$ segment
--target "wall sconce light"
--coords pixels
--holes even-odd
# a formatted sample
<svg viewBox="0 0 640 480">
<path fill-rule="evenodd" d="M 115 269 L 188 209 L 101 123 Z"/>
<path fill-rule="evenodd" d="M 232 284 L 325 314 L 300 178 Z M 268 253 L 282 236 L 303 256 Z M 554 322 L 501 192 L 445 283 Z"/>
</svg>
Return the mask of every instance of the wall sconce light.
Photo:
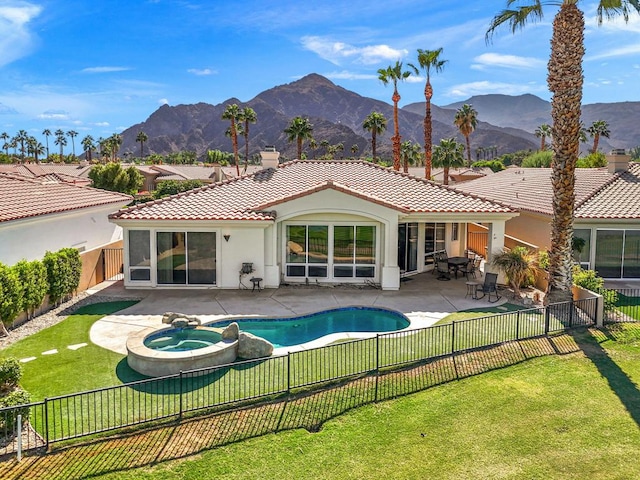
<svg viewBox="0 0 640 480">
<path fill-rule="evenodd" d="M 226 242 L 228 242 L 231 236 L 230 234 L 224 234 L 223 236 Z"/>
</svg>

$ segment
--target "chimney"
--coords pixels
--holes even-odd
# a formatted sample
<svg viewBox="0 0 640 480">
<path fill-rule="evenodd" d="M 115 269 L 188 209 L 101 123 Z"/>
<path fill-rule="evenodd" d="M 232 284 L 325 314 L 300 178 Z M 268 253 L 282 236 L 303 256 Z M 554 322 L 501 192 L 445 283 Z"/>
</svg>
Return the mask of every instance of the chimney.
<svg viewBox="0 0 640 480">
<path fill-rule="evenodd" d="M 627 154 L 624 149 L 613 149 L 610 154 L 606 155 L 608 172 L 612 174 L 628 170 L 629 163 L 631 159 L 631 156 Z"/>
<path fill-rule="evenodd" d="M 213 174 L 209 177 L 212 178 L 214 182 L 218 182 L 222 181 L 222 172 L 221 165 L 218 163 L 214 163 L 212 166 L 213 170 Z"/>
<path fill-rule="evenodd" d="M 274 146 L 270 145 L 266 145 L 264 150 L 260 151 L 261 159 L 261 165 L 265 168 L 276 168 L 279 164 L 279 153 Z"/>
</svg>

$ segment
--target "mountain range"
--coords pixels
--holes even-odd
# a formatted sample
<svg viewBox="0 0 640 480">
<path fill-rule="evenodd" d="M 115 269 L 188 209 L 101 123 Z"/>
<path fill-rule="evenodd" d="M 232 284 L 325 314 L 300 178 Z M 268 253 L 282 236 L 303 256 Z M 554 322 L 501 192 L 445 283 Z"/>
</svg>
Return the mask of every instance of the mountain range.
<svg viewBox="0 0 640 480">
<path fill-rule="evenodd" d="M 393 132 L 393 108 L 391 104 L 363 96 L 339 86 L 319 74 L 310 74 L 298 80 L 266 90 L 247 102 L 231 98 L 217 105 L 202 103 L 175 106 L 163 105 L 150 115 L 144 122 L 131 126 L 122 133 L 123 142 L 120 151 L 139 154 L 140 146 L 135 140 L 138 132 L 143 131 L 148 137 L 144 153 L 166 154 L 183 150 L 195 151 L 200 158 L 205 159 L 207 149 L 232 150 L 231 139 L 225 135 L 230 122 L 221 118 L 226 106 L 235 103 L 241 108 L 250 107 L 256 111 L 258 121 L 249 128 L 250 155 L 256 154 L 267 145 L 274 145 L 284 158 L 291 159 L 296 156 L 296 145 L 287 141 L 284 131 L 292 118 L 299 115 L 308 118 L 313 126 L 313 136 L 319 145 L 324 139 L 333 145 L 341 142 L 345 148 L 339 155 L 349 157 L 352 145 L 358 145 L 358 156 L 371 155 L 370 134 L 361 127 L 365 117 L 374 110 L 380 112 L 389 120 L 386 132 L 378 138 L 378 151 L 381 156 L 391 156 L 391 136 Z M 434 144 L 442 138 L 455 137 L 463 143 L 463 138 L 452 122 L 457 109 L 463 104 L 471 104 L 478 113 L 478 126 L 470 137 L 473 158 L 479 148 L 491 149 L 497 155 L 519 150 L 538 149 L 540 141 L 534 134 L 536 128 L 544 123 L 551 123 L 549 102 L 530 94 L 515 96 L 492 94 L 472 97 L 464 101 L 442 106 L 432 105 L 433 131 Z M 608 122 L 611 134 L 609 139 L 601 138 L 601 150 L 606 152 L 613 148 L 630 148 L 640 145 L 640 102 L 584 104 L 582 112 L 583 123 L 587 126 L 598 119 Z M 425 102 L 407 104 L 399 110 L 399 125 L 402 139 L 422 144 Z M 324 153 L 321 147 L 317 152 L 311 152 L 307 144 L 305 149 L 309 158 Z M 244 138 L 239 137 L 240 154 L 244 151 Z M 590 145 L 582 145 L 585 152 Z"/>
</svg>

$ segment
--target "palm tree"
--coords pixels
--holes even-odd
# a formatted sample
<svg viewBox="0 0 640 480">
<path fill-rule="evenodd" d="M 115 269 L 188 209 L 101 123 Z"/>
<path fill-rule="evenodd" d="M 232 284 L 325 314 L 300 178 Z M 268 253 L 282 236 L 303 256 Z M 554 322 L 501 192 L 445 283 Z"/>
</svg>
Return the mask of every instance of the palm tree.
<svg viewBox="0 0 640 480">
<path fill-rule="evenodd" d="M 453 138 L 442 139 L 439 144 L 434 148 L 433 155 L 433 167 L 443 168 L 444 184 L 448 186 L 449 174 L 449 169 L 464 166 L 465 161 L 463 153 L 464 151 L 464 146 Z"/>
<path fill-rule="evenodd" d="M 93 161 L 92 160 L 92 152 L 95 148 L 94 141 L 93 137 L 91 135 L 87 135 L 82 139 L 81 143 L 83 147 L 85 154 L 85 159 L 89 162 Z"/>
<path fill-rule="evenodd" d="M 553 302 L 571 299 L 572 275 L 571 243 L 573 234 L 573 222 L 575 202 L 575 167 L 579 152 L 579 142 L 583 76 L 582 63 L 584 55 L 584 36 L 585 24 L 583 12 L 577 7 L 581 0 L 531 0 L 525 4 L 512 8 L 513 0 L 507 0 L 507 8 L 494 17 L 485 37 L 490 39 L 495 30 L 506 23 L 512 32 L 525 26 L 529 20 L 536 21 L 542 18 L 544 5 L 561 6 L 554 17 L 547 80 L 549 89 L 552 93 L 552 138 L 553 157 L 551 179 L 553 187 L 553 215 L 551 229 L 551 247 L 549 253 L 549 289 L 545 301 Z M 602 24 L 603 16 L 609 19 L 622 15 L 626 22 L 634 10 L 640 13 L 640 3 L 636 0 L 600 0 L 596 9 L 598 22 Z"/>
<path fill-rule="evenodd" d="M 298 116 L 291 120 L 290 125 L 283 131 L 287 135 L 289 143 L 290 142 L 296 141 L 297 145 L 297 157 L 299 160 L 302 156 L 302 151 L 303 141 L 306 139 L 311 139 L 312 137 L 313 126 L 308 119 Z"/>
<path fill-rule="evenodd" d="M 55 145 L 59 145 L 60 149 L 60 157 L 59 161 L 64 163 L 64 156 L 63 152 L 64 148 L 67 144 L 67 142 L 64 131 L 60 129 L 59 129 L 54 132 L 56 138 L 54 142 Z"/>
<path fill-rule="evenodd" d="M 222 115 L 222 119 L 230 121 L 230 132 L 232 143 L 237 175 L 240 176 L 239 165 L 238 145 L 237 136 L 237 130 L 236 121 L 240 113 L 239 108 L 237 104 L 228 105 Z"/>
<path fill-rule="evenodd" d="M 29 137 L 28 133 L 24 130 L 19 130 L 14 138 L 15 138 L 16 142 L 19 143 L 20 147 L 21 157 L 21 162 L 24 163 L 25 159 L 25 144 L 27 141 Z"/>
<path fill-rule="evenodd" d="M 514 294 L 519 298 L 521 294 L 520 288 L 532 283 L 538 270 L 538 262 L 537 255 L 533 254 L 525 247 L 516 247 L 512 249 L 505 249 L 500 253 L 493 255 L 491 260 L 491 264 L 503 272 L 514 291 Z"/>
<path fill-rule="evenodd" d="M 387 120 L 382 113 L 378 112 L 371 112 L 365 119 L 363 123 L 363 129 L 369 131 L 371 134 L 372 156 L 373 162 L 376 162 L 376 145 L 377 135 L 382 134 L 386 130 L 387 126 Z"/>
<path fill-rule="evenodd" d="M 420 144 L 409 141 L 404 141 L 401 145 L 401 153 L 403 162 L 409 165 L 419 165 L 421 161 L 421 148 Z"/>
<path fill-rule="evenodd" d="M 144 143 L 148 141 L 148 136 L 143 131 L 139 131 L 137 135 L 135 140 L 140 143 L 140 156 L 141 160 L 144 157 L 143 152 Z"/>
<path fill-rule="evenodd" d="M 355 160 L 355 155 L 357 154 L 359 150 L 359 146 L 357 144 L 353 144 L 350 149 L 352 154 L 352 156 Z"/>
<path fill-rule="evenodd" d="M 412 72 L 418 73 L 415 67 L 409 64 L 411 71 L 407 70 L 403 71 L 403 63 L 397 60 L 394 66 L 390 66 L 385 69 L 380 69 L 377 71 L 379 80 L 386 86 L 389 82 L 393 82 L 394 91 L 392 96 L 392 100 L 394 105 L 393 115 L 394 125 L 394 135 L 392 136 L 393 154 L 393 167 L 397 172 L 400 168 L 401 146 L 401 137 L 399 132 L 398 115 L 398 103 L 401 98 L 398 92 L 397 87 L 398 81 L 404 81 L 410 76 Z M 404 171 L 408 172 L 408 165 L 404 164 Z"/>
<path fill-rule="evenodd" d="M 610 134 L 609 125 L 606 121 L 602 120 L 598 120 L 593 122 L 591 126 L 586 130 L 593 139 L 592 153 L 597 153 L 598 145 L 600 137 L 609 138 Z"/>
<path fill-rule="evenodd" d="M 243 125 L 243 130 L 242 134 L 245 140 L 245 170 L 248 165 L 249 151 L 249 123 L 257 123 L 257 114 L 252 108 L 248 107 L 244 107 L 239 113 L 238 119 Z"/>
<path fill-rule="evenodd" d="M 433 90 L 430 81 L 431 70 L 437 73 L 442 71 L 447 60 L 441 60 L 440 55 L 444 49 L 440 48 L 436 50 L 426 50 L 418 49 L 418 61 L 419 65 L 426 73 L 426 82 L 424 91 L 426 103 L 425 109 L 424 128 L 425 171 L 425 178 L 430 180 L 432 165 L 432 128 L 431 101 L 433 94 Z M 414 69 L 417 67 L 411 65 Z"/>
<path fill-rule="evenodd" d="M 34 156 L 35 163 L 39 163 L 39 160 L 40 156 L 44 155 L 45 151 L 45 147 L 41 143 L 36 140 L 31 147 L 31 152 Z"/>
<path fill-rule="evenodd" d="M 45 137 L 46 143 L 46 151 L 47 161 L 49 157 L 49 152 L 48 137 L 52 135 L 50 129 L 44 129 L 42 133 Z"/>
<path fill-rule="evenodd" d="M 5 149 L 5 152 L 8 157 L 9 142 L 10 136 L 7 132 L 2 132 L 0 135 L 0 139 L 4 142 L 2 148 Z"/>
<path fill-rule="evenodd" d="M 541 140 L 540 150 L 545 152 L 546 148 L 546 138 L 551 137 L 552 133 L 552 127 L 546 123 L 542 123 L 538 128 L 536 128 L 535 132 L 536 137 L 540 138 Z"/>
<path fill-rule="evenodd" d="M 456 113 L 454 119 L 454 124 L 465 138 L 466 144 L 467 160 L 468 166 L 471 166 L 471 153 L 469 136 L 475 129 L 477 125 L 477 111 L 469 104 L 464 104 Z"/>
<path fill-rule="evenodd" d="M 113 133 L 109 139 L 111 156 L 113 162 L 116 162 L 118 157 L 118 152 L 122 144 L 123 140 L 121 135 L 117 133 Z"/>
<path fill-rule="evenodd" d="M 328 140 L 322 140 L 320 143 L 320 147 L 322 147 L 324 151 L 324 152 L 323 156 L 328 154 L 328 151 L 330 144 Z"/>
<path fill-rule="evenodd" d="M 75 145 L 74 138 L 79 134 L 75 131 L 71 130 L 67 132 L 67 135 L 71 138 L 72 144 L 72 151 L 73 159 L 75 160 L 76 157 L 75 152 Z"/>
<path fill-rule="evenodd" d="M 318 146 L 318 144 L 315 138 L 311 138 L 309 141 L 309 147 L 313 152 L 313 159 L 315 159 L 315 151 L 317 150 Z"/>
</svg>

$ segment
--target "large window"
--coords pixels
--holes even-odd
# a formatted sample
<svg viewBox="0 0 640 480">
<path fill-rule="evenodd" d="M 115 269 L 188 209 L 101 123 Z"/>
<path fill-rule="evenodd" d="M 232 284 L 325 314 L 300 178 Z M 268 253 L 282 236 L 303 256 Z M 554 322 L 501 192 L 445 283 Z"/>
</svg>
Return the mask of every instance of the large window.
<svg viewBox="0 0 640 480">
<path fill-rule="evenodd" d="M 581 247 L 574 250 L 574 256 L 583 269 L 590 269 L 590 251 L 591 229 L 574 229 L 574 245 Z"/>
<path fill-rule="evenodd" d="M 157 232 L 156 237 L 157 256 L 156 258 L 157 284 L 216 284 L 216 234 L 212 232 Z"/>
<path fill-rule="evenodd" d="M 424 250 L 425 258 L 425 265 L 435 265 L 434 258 L 434 253 L 445 250 L 446 245 L 445 234 L 446 228 L 445 223 L 425 223 L 425 246 Z"/>
<path fill-rule="evenodd" d="M 287 277 L 303 277 L 320 279 L 375 278 L 376 248 L 376 227 L 364 225 L 287 225 L 286 230 L 286 264 L 285 269 Z"/>
<path fill-rule="evenodd" d="M 595 269 L 599 275 L 605 278 L 640 278 L 640 230 L 598 230 L 596 234 L 596 246 Z"/>
<path fill-rule="evenodd" d="M 150 233 L 148 230 L 129 230 L 128 235 L 129 273 L 130 281 L 150 281 L 151 277 L 151 271 L 150 260 L 151 256 Z"/>
</svg>

